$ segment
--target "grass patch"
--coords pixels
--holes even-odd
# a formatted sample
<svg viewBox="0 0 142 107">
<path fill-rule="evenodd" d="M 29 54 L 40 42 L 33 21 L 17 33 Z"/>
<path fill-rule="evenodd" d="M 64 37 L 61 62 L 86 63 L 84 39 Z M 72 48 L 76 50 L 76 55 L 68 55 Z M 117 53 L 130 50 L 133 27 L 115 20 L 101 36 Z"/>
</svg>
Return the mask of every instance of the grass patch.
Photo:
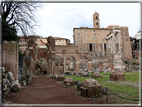
<svg viewBox="0 0 142 107">
<path fill-rule="evenodd" d="M 128 81 L 135 82 L 139 82 L 139 72 L 135 71 L 131 71 L 129 72 L 124 72 L 125 76 L 125 80 Z"/>
<path fill-rule="evenodd" d="M 105 73 L 103 72 L 100 74 L 104 77 L 102 78 L 96 78 L 94 79 L 96 80 L 100 83 L 98 84 L 101 84 L 103 88 L 106 87 L 113 92 L 125 98 L 132 99 L 139 99 L 139 88 L 140 87 L 129 84 L 121 84 L 120 85 L 121 81 L 110 81 L 109 75 L 105 75 Z M 125 76 L 125 81 L 122 82 L 125 82 L 131 83 L 135 84 L 139 82 L 139 72 L 133 71 L 129 72 L 124 72 Z M 109 94 L 114 96 L 110 99 L 115 101 L 114 102 L 121 104 L 127 104 L 131 103 L 134 104 L 138 104 L 138 101 L 135 101 L 123 99 L 116 96 L 112 94 Z M 75 81 L 79 81 L 81 82 L 85 80 L 86 79 L 93 79 L 95 78 L 90 77 L 81 77 L 70 75 L 66 76 L 65 77 L 65 78 L 70 77 L 74 79 Z M 89 75 L 92 75 L 92 73 L 89 73 Z M 111 74 L 111 72 L 107 72 L 110 74 Z M 77 88 L 76 85 L 75 88 Z M 91 97 L 94 98 L 94 96 Z"/>
</svg>

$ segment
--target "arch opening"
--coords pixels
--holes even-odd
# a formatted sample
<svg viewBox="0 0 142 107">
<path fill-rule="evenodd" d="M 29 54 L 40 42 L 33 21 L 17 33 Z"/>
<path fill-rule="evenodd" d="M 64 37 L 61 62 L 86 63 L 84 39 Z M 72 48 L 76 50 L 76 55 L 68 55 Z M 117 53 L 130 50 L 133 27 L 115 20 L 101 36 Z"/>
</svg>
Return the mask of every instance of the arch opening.
<svg viewBox="0 0 142 107">
<path fill-rule="evenodd" d="M 66 58 L 66 71 L 75 71 L 76 65 L 75 66 L 76 61 L 74 57 L 72 56 L 70 56 Z"/>
<path fill-rule="evenodd" d="M 47 67 L 48 69 L 47 64 L 47 60 L 45 58 L 41 58 L 38 60 L 37 67 L 37 71 L 38 75 L 39 73 L 43 74 L 47 74 Z"/>
<path fill-rule="evenodd" d="M 54 76 L 55 75 L 59 74 L 63 72 L 63 61 L 61 57 L 60 56 L 56 56 L 55 59 L 55 64 L 53 72 Z"/>
</svg>

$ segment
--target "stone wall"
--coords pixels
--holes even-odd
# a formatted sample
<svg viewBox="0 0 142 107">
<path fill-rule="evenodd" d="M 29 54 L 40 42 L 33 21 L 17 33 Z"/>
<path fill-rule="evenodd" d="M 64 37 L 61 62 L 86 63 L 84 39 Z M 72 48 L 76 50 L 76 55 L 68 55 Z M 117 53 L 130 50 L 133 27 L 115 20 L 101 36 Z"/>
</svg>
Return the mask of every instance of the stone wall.
<svg viewBox="0 0 142 107">
<path fill-rule="evenodd" d="M 123 37 L 122 35 L 123 43 L 123 48 L 124 56 L 124 60 L 132 60 L 132 52 L 131 48 L 129 35 L 128 28 L 129 27 L 122 27 L 122 33 Z"/>
<path fill-rule="evenodd" d="M 4 69 L 9 72 L 12 72 L 15 80 L 18 80 L 18 60 L 19 56 L 18 49 L 18 43 L 17 43 L 13 41 L 4 41 L 2 47 L 3 48 L 2 51 L 2 58 L 3 56 L 2 61 L 2 66 L 6 68 Z"/>
</svg>

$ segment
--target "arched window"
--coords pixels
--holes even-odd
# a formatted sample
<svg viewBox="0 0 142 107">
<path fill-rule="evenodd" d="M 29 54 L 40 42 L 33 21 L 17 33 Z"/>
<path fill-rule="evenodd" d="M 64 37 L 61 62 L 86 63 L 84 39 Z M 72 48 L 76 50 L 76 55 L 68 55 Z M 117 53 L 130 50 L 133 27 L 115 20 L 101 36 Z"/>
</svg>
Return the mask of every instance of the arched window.
<svg viewBox="0 0 142 107">
<path fill-rule="evenodd" d="M 90 44 L 89 47 L 90 51 L 92 51 L 92 44 Z"/>
<path fill-rule="evenodd" d="M 98 22 L 96 22 L 96 25 L 98 25 Z"/>
<path fill-rule="evenodd" d="M 98 19 L 97 15 L 96 18 L 97 19 Z"/>
</svg>

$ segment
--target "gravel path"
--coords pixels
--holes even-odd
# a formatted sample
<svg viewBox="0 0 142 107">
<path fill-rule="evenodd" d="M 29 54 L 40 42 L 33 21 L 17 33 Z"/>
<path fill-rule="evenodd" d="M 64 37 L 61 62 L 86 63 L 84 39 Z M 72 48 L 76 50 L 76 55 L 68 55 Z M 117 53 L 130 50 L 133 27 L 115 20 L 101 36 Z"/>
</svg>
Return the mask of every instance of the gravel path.
<svg viewBox="0 0 142 107">
<path fill-rule="evenodd" d="M 77 94 L 76 95 L 77 91 L 76 89 L 72 87 L 68 88 L 64 88 L 64 87 L 63 83 L 58 82 L 57 80 L 50 77 L 46 75 L 41 75 L 33 77 L 32 82 L 25 87 L 20 90 L 19 92 L 15 93 L 11 93 L 8 95 L 4 96 L 7 101 L 16 104 L 106 104 L 105 99 L 105 97 L 99 98 L 96 100 L 95 100 L 88 98 L 83 97 Z M 112 101 L 111 103 L 113 103 Z"/>
</svg>

